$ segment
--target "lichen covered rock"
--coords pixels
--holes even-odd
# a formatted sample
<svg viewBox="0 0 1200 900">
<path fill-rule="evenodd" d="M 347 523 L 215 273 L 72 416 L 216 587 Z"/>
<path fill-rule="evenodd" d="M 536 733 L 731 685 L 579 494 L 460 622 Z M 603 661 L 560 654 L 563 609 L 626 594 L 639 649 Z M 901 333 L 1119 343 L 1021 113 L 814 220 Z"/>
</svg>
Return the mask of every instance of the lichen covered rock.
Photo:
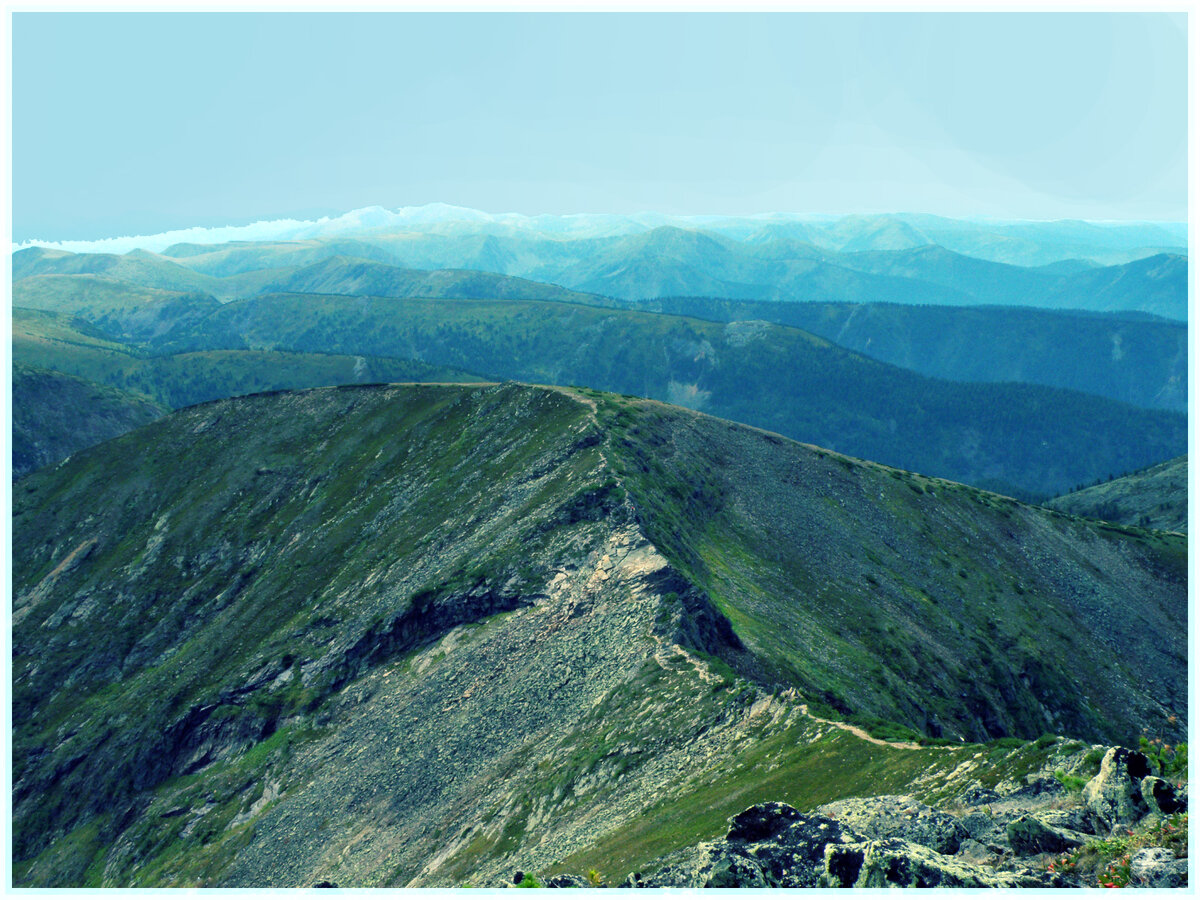
<svg viewBox="0 0 1200 900">
<path fill-rule="evenodd" d="M 1135 822 L 1148 813 L 1150 808 L 1142 794 L 1141 785 L 1142 780 L 1154 774 L 1151 763 L 1145 754 L 1119 747 L 1111 747 L 1105 754 L 1098 774 L 1086 784 L 1083 790 L 1083 798 L 1086 805 L 1106 828 L 1111 829 L 1115 825 Z"/>
<path fill-rule="evenodd" d="M 823 815 L 801 813 L 787 804 L 773 802 L 753 806 L 730 819 L 730 828 L 724 840 L 699 844 L 687 851 L 662 858 L 645 873 L 632 873 L 621 887 L 815 887 L 825 868 L 825 849 L 829 844 L 862 841 L 864 837 L 843 824 Z"/>
<path fill-rule="evenodd" d="M 1150 812 L 1156 812 L 1163 815 L 1171 815 L 1187 811 L 1187 803 L 1186 792 L 1180 792 L 1169 782 L 1162 778 L 1155 776 L 1147 776 L 1141 780 L 1139 787 L 1143 798 Z"/>
<path fill-rule="evenodd" d="M 1036 815 L 1024 815 L 1006 825 L 1006 835 L 1013 852 L 1018 856 L 1031 856 L 1044 853 L 1060 853 L 1080 847 L 1085 843 L 1085 836 L 1075 831 L 1053 826 Z"/>
<path fill-rule="evenodd" d="M 1130 861 L 1130 886 L 1154 888 L 1170 888 L 1186 886 L 1188 882 L 1188 859 L 1175 859 L 1173 852 L 1166 848 L 1145 848 L 1135 852 Z"/>
<path fill-rule="evenodd" d="M 817 812 L 835 819 L 876 840 L 896 838 L 924 846 L 943 854 L 954 854 L 964 840 L 971 836 L 961 822 L 950 815 L 932 808 L 910 796 L 880 796 L 882 797 L 848 799 L 819 807 Z"/>
<path fill-rule="evenodd" d="M 973 865 L 957 858 L 938 853 L 925 846 L 898 839 L 888 839 L 849 844 L 830 845 L 826 849 L 825 870 L 818 884 L 823 887 L 864 888 L 915 887 L 919 888 L 942 887 L 972 888 L 1033 886 L 1036 882 L 1032 877 L 999 871 L 985 866 Z"/>
</svg>

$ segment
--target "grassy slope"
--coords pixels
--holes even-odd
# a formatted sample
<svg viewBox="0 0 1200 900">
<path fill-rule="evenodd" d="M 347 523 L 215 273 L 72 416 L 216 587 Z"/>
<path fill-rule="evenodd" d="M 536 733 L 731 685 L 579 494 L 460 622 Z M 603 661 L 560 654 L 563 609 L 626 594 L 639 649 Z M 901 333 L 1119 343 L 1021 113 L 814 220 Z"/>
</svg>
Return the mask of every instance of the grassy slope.
<svg viewBox="0 0 1200 900">
<path fill-rule="evenodd" d="M 52 369 L 137 394 L 169 407 L 177 408 L 220 398 L 274 390 L 297 389 L 325 385 L 372 382 L 471 382 L 480 378 L 457 369 L 413 360 L 268 350 L 218 350 L 151 356 L 143 355 L 135 345 L 114 341 L 81 320 L 42 311 L 14 309 L 13 332 L 13 355 L 18 362 Z"/>
<path fill-rule="evenodd" d="M 708 297 L 676 297 L 646 301 L 641 308 L 719 321 L 762 320 L 802 328 L 865 355 L 930 376 L 958 381 L 1025 382 L 1097 394 L 1141 407 L 1187 411 L 1187 328 L 1182 324 L 1159 319 L 1137 319 L 1100 314 L 1015 307 L 950 307 L 883 304 L 750 302 Z"/>
<path fill-rule="evenodd" d="M 897 721 L 920 731 L 978 739 L 1010 732 L 1032 738 L 1048 728 L 1088 738 L 1119 739 L 1130 715 L 1158 724 L 1186 704 L 1181 673 L 1186 663 L 1186 540 L 1154 532 L 1089 524 L 954 483 L 916 476 L 790 442 L 649 401 L 608 401 L 600 418 L 618 429 L 613 465 L 640 506 L 648 534 L 675 565 L 714 599 L 754 654 L 752 660 L 729 660 L 757 676 L 795 686 L 839 713 Z M 1128 665 L 1142 674 L 1129 682 Z"/>
<path fill-rule="evenodd" d="M 175 326 L 197 322 L 220 305 L 212 296 L 201 293 L 187 293 L 140 286 L 100 275 L 79 274 L 75 275 L 36 275 L 17 280 L 13 285 L 13 307 L 42 310 L 82 319 L 101 331 L 123 341 L 142 341 L 161 335 Z"/>
<path fill-rule="evenodd" d="M 175 746 L 189 717 L 247 723 L 231 740 L 250 745 L 347 676 L 358 642 L 415 603 L 459 603 L 454 594 L 482 586 L 517 596 L 536 548 L 565 539 L 585 524 L 548 534 L 538 529 L 595 465 L 596 447 L 575 446 L 585 408 L 552 392 L 413 386 L 268 395 L 192 408 L 77 455 L 68 466 L 35 473 L 21 482 L 14 498 L 14 799 L 18 858 L 45 841 L 49 830 L 119 808 L 131 794 L 186 770 L 192 746 Z M 263 668 L 285 671 L 295 657 L 308 661 L 313 680 L 261 686 Z M 246 698 L 232 689 L 260 683 Z M 103 516 L 93 517 L 98 496 L 104 496 Z"/>
<path fill-rule="evenodd" d="M 35 248 L 29 248 L 12 254 L 12 274 L 15 281 L 34 276 L 54 275 L 73 276 L 100 276 L 127 284 L 173 292 L 190 292 L 207 294 L 222 300 L 230 300 L 255 294 L 267 283 L 279 277 L 281 273 L 273 269 L 262 269 L 219 278 L 197 272 L 165 257 L 143 251 L 135 251 L 125 255 L 97 253 L 73 253 Z"/>
<path fill-rule="evenodd" d="M 1138 467 L 1184 449 L 1185 419 L 1180 415 L 1131 408 L 1096 397 L 1029 385 L 963 384 L 931 379 L 862 357 L 798 329 L 760 324 L 738 325 L 571 304 L 524 301 L 409 300 L 309 295 L 274 295 L 223 306 L 191 335 L 163 343 L 163 350 L 265 346 L 297 350 L 410 357 L 498 377 L 554 384 L 578 384 L 675 402 L 862 457 L 1032 498 L 1051 495 L 1096 474 Z"/>
<path fill-rule="evenodd" d="M 143 398 L 106 386 L 50 370 L 19 364 L 14 364 L 12 389 L 13 439 L 12 473 L 14 477 L 20 477 L 43 465 L 58 461 L 78 451 L 152 421 L 167 412 L 164 408 Z"/>
<path fill-rule="evenodd" d="M 430 271 L 400 268 L 373 261 L 339 256 L 324 260 L 297 270 L 265 287 L 264 292 L 334 294 L 407 298 L 506 299 L 558 300 L 565 302 L 598 302 L 602 299 L 554 285 L 480 271 L 448 269 Z"/>
<path fill-rule="evenodd" d="M 448 611 L 475 595 L 542 595 L 552 574 L 578 569 L 580 548 L 614 529 L 623 488 L 663 553 L 728 613 L 750 651 L 724 657 L 755 679 L 801 685 L 808 698 L 921 725 L 926 711 L 969 734 L 987 718 L 1025 733 L 1074 728 L 1123 737 L 1166 717 L 1154 703 L 1183 702 L 1186 543 L 1179 538 L 1064 518 L 969 489 L 888 470 L 654 403 L 580 392 L 610 436 L 601 444 L 588 407 L 556 391 L 510 386 L 341 389 L 248 398 L 191 408 L 22 481 L 14 497 L 14 775 L 18 883 L 192 884 L 203 880 L 306 885 L 320 875 L 345 884 L 443 884 L 571 859 L 620 877 L 620 868 L 716 833 L 729 813 L 761 798 L 806 804 L 903 787 L 922 774 L 932 795 L 959 752 L 878 748 L 799 718 L 795 701 L 761 707 L 762 689 L 737 677 L 722 658 L 677 657 L 650 638 L 627 597 L 561 611 L 545 601 L 405 657 L 402 643 L 354 668 L 355 647 L 421 596 L 445 599 Z M 188 711 L 229 727 L 196 746 L 172 728 Z M 1109 618 L 1114 581 L 1142 605 Z M 1120 659 L 1093 679 L 1104 640 L 1119 646 Z M 616 651 L 634 656 L 598 669 L 596 658 Z M 254 809 L 271 783 L 283 794 Z M 125 806 L 131 789 L 152 806 Z M 279 678 L 301 660 L 305 677 Z M 603 684 L 595 698 L 571 692 Z"/>
<path fill-rule="evenodd" d="M 1067 494 L 1049 501 L 1046 506 L 1063 512 L 1125 524 L 1182 532 L 1187 532 L 1188 500 L 1187 456 L 1182 456 L 1138 472 Z"/>
</svg>

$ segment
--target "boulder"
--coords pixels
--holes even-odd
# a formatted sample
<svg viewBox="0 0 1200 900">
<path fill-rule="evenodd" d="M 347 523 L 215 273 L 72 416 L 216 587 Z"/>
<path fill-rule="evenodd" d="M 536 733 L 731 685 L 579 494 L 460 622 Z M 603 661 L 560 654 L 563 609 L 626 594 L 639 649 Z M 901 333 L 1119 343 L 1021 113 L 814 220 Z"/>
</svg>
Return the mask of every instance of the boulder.
<svg viewBox="0 0 1200 900">
<path fill-rule="evenodd" d="M 975 810 L 964 816 L 959 820 L 970 838 L 979 843 L 987 845 L 995 844 L 1004 840 L 1004 828 L 988 813 L 981 810 Z"/>
<path fill-rule="evenodd" d="M 821 815 L 812 814 L 801 816 L 790 822 L 785 830 L 777 833 L 770 839 L 747 845 L 747 851 L 761 866 L 769 884 L 775 887 L 812 887 L 816 885 L 824 866 L 825 848 L 830 844 L 860 841 L 865 837 L 837 820 Z"/>
<path fill-rule="evenodd" d="M 1171 815 L 1187 811 L 1186 793 L 1177 792 L 1176 788 L 1169 782 L 1162 778 L 1151 775 L 1142 779 L 1139 785 L 1140 792 L 1150 811 L 1165 815 Z"/>
<path fill-rule="evenodd" d="M 770 887 L 759 863 L 748 855 L 743 846 L 734 846 L 722 841 L 703 843 L 661 859 L 647 867 L 647 871 L 631 873 L 620 886 L 621 888 L 704 887 Z"/>
<path fill-rule="evenodd" d="M 935 887 L 979 888 L 1040 886 L 1044 883 L 1042 877 L 1026 872 L 1001 872 L 987 866 L 974 865 L 961 859 L 940 854 L 927 847 L 898 839 L 890 839 L 857 843 L 828 845 L 825 854 L 825 870 L 820 881 L 820 887 L 846 888 Z"/>
<path fill-rule="evenodd" d="M 547 888 L 567 889 L 568 888 L 587 888 L 591 887 L 588 881 L 579 876 L 570 874 L 559 874 L 551 877 L 546 881 L 545 886 Z"/>
<path fill-rule="evenodd" d="M 1001 796 L 997 791 L 984 787 L 980 782 L 976 781 L 970 784 L 957 799 L 967 806 L 978 806 L 990 804 L 1000 800 Z"/>
<path fill-rule="evenodd" d="M 722 848 L 712 854 L 712 863 L 707 873 L 703 886 L 713 888 L 760 888 L 770 886 L 759 864 L 741 853 Z"/>
<path fill-rule="evenodd" d="M 768 802 L 753 806 L 729 819 L 730 827 L 726 839 L 731 841 L 752 842 L 765 840 L 786 830 L 789 825 L 802 817 L 794 807 L 780 802 Z"/>
<path fill-rule="evenodd" d="M 960 846 L 956 857 L 969 864 L 993 867 L 999 862 L 1003 852 L 1003 848 L 990 843 L 986 844 L 972 838 L 967 838 Z"/>
<path fill-rule="evenodd" d="M 1136 851 L 1130 861 L 1130 886 L 1153 888 L 1173 888 L 1186 886 L 1188 882 L 1188 860 L 1184 858 L 1177 859 L 1169 848 L 1146 848 Z"/>
<path fill-rule="evenodd" d="M 1143 779 L 1153 774 L 1151 763 L 1145 754 L 1113 746 L 1107 751 L 1102 761 L 1099 773 L 1084 786 L 1083 793 L 1084 802 L 1104 827 L 1110 829 L 1116 825 L 1136 822 L 1149 812 L 1149 806 L 1143 797 L 1140 785 Z"/>
<path fill-rule="evenodd" d="M 731 818 L 729 831 L 725 840 L 703 843 L 661 858 L 641 872 L 630 874 L 620 887 L 785 887 L 814 887 L 824 870 L 825 848 L 832 843 L 845 843 L 864 840 L 864 836 L 826 816 L 802 813 L 783 803 L 767 803 L 754 806 Z"/>
<path fill-rule="evenodd" d="M 1037 818 L 1047 825 L 1059 829 L 1064 829 L 1080 833 L 1084 835 L 1095 835 L 1097 831 L 1097 823 L 1095 815 L 1083 805 L 1077 807 L 1062 809 L 1041 809 L 1036 812 Z"/>
<path fill-rule="evenodd" d="M 858 798 L 840 801 L 819 807 L 816 812 L 839 821 L 868 837 L 877 840 L 896 838 L 924 846 L 943 854 L 955 854 L 962 842 L 971 836 L 961 822 L 949 814 L 932 808 L 909 796 L 883 796 L 870 798 Z"/>
<path fill-rule="evenodd" d="M 1018 856 L 1031 856 L 1047 853 L 1058 854 L 1083 846 L 1086 841 L 1085 836 L 1075 831 L 1051 826 L 1038 815 L 1026 814 L 1009 823 L 1006 828 L 1006 835 L 1014 854 Z"/>
<path fill-rule="evenodd" d="M 996 787 L 996 792 L 1000 794 L 1003 801 L 1017 801 L 1057 796 L 1066 792 L 1065 787 L 1054 777 L 1041 773 L 1034 773 L 1019 780 L 1007 779 L 999 783 Z"/>
</svg>

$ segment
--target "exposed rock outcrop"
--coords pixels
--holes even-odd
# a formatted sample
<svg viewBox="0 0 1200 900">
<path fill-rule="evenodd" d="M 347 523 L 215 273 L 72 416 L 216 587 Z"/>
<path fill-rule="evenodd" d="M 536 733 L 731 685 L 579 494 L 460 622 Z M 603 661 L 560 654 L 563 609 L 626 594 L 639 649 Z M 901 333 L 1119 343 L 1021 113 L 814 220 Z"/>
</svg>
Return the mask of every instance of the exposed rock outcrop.
<svg viewBox="0 0 1200 900">
<path fill-rule="evenodd" d="M 1083 788 L 1083 797 L 1086 804 L 1104 827 L 1110 829 L 1115 825 L 1133 823 L 1151 811 L 1141 791 L 1142 780 L 1155 774 L 1150 761 L 1144 753 L 1113 746 L 1106 753 L 1102 761 L 1099 773 Z"/>
<path fill-rule="evenodd" d="M 1049 771 L 1086 772 L 1096 757 L 1075 744 L 1075 748 L 1018 779 L 1001 780 L 993 790 L 976 781 L 959 794 L 959 802 L 972 801 L 961 817 L 934 808 L 906 794 L 847 799 L 821 805 L 808 815 L 780 801 L 755 805 L 730 818 L 726 837 L 669 854 L 627 878 L 622 887 L 958 887 L 1079 887 L 1092 883 L 1084 873 L 1047 864 L 1049 859 L 1075 851 L 1118 826 L 1132 825 L 1146 816 L 1186 811 L 1186 786 L 1179 788 L 1149 771 L 1154 767 L 1147 755 L 1117 747 L 1107 749 L 1099 770 L 1081 794 L 1071 793 Z M 1131 885 L 1165 887 L 1187 884 L 1187 860 L 1177 860 L 1170 848 L 1140 849 L 1133 857 Z"/>
<path fill-rule="evenodd" d="M 1030 814 L 1022 816 L 1008 824 L 1006 828 L 1006 836 L 1014 854 L 1018 856 L 1032 856 L 1045 853 L 1060 853 L 1080 847 L 1086 842 L 1086 836 L 1078 832 L 1056 827 L 1048 823 L 1038 816 Z"/>
<path fill-rule="evenodd" d="M 817 814 L 804 815 L 785 803 L 772 802 L 754 806 L 731 818 L 729 832 L 724 840 L 705 843 L 665 858 L 650 873 L 632 873 L 621 887 L 816 887 L 824 871 L 825 848 L 832 843 L 861 841 L 864 837 L 833 818 Z"/>
<path fill-rule="evenodd" d="M 840 801 L 819 807 L 817 812 L 835 819 L 853 828 L 874 840 L 899 839 L 929 848 L 941 854 L 952 854 L 957 852 L 961 843 L 970 836 L 963 824 L 953 817 L 920 802 L 911 796 L 882 796 L 870 798 L 858 798 Z"/>
<path fill-rule="evenodd" d="M 1162 778 L 1155 776 L 1147 776 L 1140 782 L 1139 786 L 1143 799 L 1151 812 L 1156 812 L 1163 815 L 1169 815 L 1187 811 L 1186 789 L 1178 792 L 1171 783 Z"/>
<path fill-rule="evenodd" d="M 1031 866 L 1012 866 L 1004 872 L 987 860 L 965 853 L 941 852 L 928 845 L 896 837 L 872 838 L 867 834 L 904 833 L 955 851 L 982 846 L 968 838 L 966 829 L 957 819 L 905 797 L 877 797 L 829 804 L 806 816 L 788 805 L 776 802 L 756 805 L 731 818 L 729 831 L 723 840 L 704 843 L 659 860 L 647 873 L 632 873 L 621 887 L 982 887 L 1071 886 L 1073 882 Z M 847 822 L 833 815 L 853 817 Z"/>
<path fill-rule="evenodd" d="M 949 887 L 966 888 L 1043 886 L 1043 879 L 1032 871 L 1016 872 L 1003 872 L 984 866 L 974 865 L 899 838 L 826 847 L 825 871 L 819 883 L 823 887 L 883 888 L 890 887 Z"/>
<path fill-rule="evenodd" d="M 1137 887 L 1160 888 L 1172 888 L 1188 885 L 1188 862 L 1186 858 L 1176 859 L 1171 851 L 1165 848 L 1146 848 L 1135 852 L 1130 861 L 1130 884 Z"/>
</svg>

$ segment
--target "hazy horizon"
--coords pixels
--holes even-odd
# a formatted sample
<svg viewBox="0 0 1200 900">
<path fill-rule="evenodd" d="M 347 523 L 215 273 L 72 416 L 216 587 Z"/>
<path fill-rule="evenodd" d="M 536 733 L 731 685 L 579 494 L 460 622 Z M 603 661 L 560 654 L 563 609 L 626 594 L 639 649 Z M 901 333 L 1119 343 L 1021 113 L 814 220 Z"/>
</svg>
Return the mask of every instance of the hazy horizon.
<svg viewBox="0 0 1200 900">
<path fill-rule="evenodd" d="M 216 244 L 237 241 L 283 241 L 368 232 L 373 228 L 408 227 L 415 231 L 445 223 L 492 225 L 509 225 L 536 231 L 535 223 L 551 220 L 613 220 L 644 229 L 665 225 L 698 229 L 742 221 L 771 221 L 815 222 L 854 218 L 893 217 L 927 217 L 983 225 L 1007 226 L 1078 222 L 1103 227 L 1144 226 L 1187 228 L 1188 220 L 1052 218 L 977 216 L 948 216 L 912 210 L 860 213 L 791 212 L 778 210 L 740 214 L 695 213 L 669 214 L 647 209 L 624 213 L 591 212 L 555 213 L 493 212 L 438 202 L 415 206 L 390 209 L 376 205 L 302 220 L 285 216 L 242 223 L 228 223 L 212 226 L 198 225 L 139 235 L 112 235 L 91 240 L 48 240 L 36 238 L 12 243 L 11 252 L 37 247 L 75 252 L 107 252 L 124 253 L 136 249 L 158 252 L 177 243 Z M 359 225 L 362 215 L 386 214 L 394 219 L 391 223 Z M 326 225 L 335 229 L 325 234 L 310 233 Z"/>
</svg>

